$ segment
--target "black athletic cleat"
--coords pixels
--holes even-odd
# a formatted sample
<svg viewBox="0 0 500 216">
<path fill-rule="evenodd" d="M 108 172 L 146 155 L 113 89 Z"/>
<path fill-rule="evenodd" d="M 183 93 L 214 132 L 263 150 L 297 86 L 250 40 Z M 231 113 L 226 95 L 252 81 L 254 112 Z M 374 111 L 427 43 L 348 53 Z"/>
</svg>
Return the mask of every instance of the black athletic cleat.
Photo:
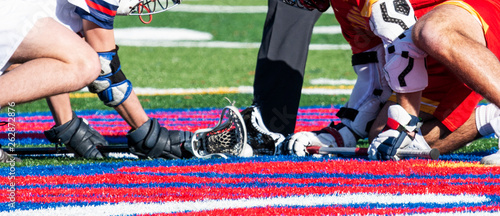
<svg viewBox="0 0 500 216">
<path fill-rule="evenodd" d="M 282 134 L 269 131 L 265 125 L 262 119 L 259 109 L 255 106 L 251 106 L 242 111 L 241 113 L 247 129 L 248 144 L 253 148 L 254 154 L 259 155 L 277 155 L 281 154 L 282 145 L 285 139 L 285 138 Z"/>
</svg>

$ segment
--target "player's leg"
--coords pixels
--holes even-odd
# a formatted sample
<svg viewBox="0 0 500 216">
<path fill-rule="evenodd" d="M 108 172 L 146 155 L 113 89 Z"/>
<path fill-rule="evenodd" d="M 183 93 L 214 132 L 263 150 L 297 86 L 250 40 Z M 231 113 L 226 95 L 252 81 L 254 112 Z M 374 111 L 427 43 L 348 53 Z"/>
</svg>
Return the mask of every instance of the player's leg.
<svg viewBox="0 0 500 216">
<path fill-rule="evenodd" d="M 99 54 L 101 58 L 107 58 L 103 56 L 111 55 L 108 63 L 103 63 L 103 68 L 108 67 L 109 68 L 114 58 L 116 62 L 116 66 L 111 66 L 112 67 L 116 67 L 115 70 L 122 74 L 121 69 L 121 65 L 118 58 L 118 52 L 114 38 L 114 31 L 111 29 L 105 29 L 92 22 L 87 20 L 83 20 L 83 25 L 86 36 L 86 40 Z M 132 89 L 131 83 L 126 83 L 117 86 L 124 86 L 123 97 L 119 99 L 113 98 L 114 99 L 109 98 L 104 100 L 113 101 L 108 105 L 115 108 L 125 121 L 134 129 L 136 129 L 145 123 L 149 118 L 145 112 L 137 97 Z M 119 82 L 127 81 L 129 82 L 123 74 L 123 79 Z M 111 95 L 116 95 L 113 91 Z M 116 89 L 122 89 L 121 87 Z M 115 91 L 115 89 L 111 90 Z"/>
<path fill-rule="evenodd" d="M 416 45 L 441 62 L 452 71 L 469 86 L 491 102 L 500 105 L 500 70 L 500 63 L 497 58 L 486 46 L 484 30 L 481 22 L 469 12 L 463 8 L 455 5 L 444 4 L 437 7 L 419 19 L 414 28 L 413 36 Z"/>
<path fill-rule="evenodd" d="M 56 126 L 59 126 L 70 121 L 72 119 L 73 115 L 73 109 L 72 111 L 69 95 L 68 93 L 64 93 L 46 98 L 46 100 L 54 120 Z"/>
<path fill-rule="evenodd" d="M 102 65 L 101 76 L 88 87 L 91 92 L 98 93 L 99 97 L 106 105 L 114 108 L 131 127 L 131 131 L 127 134 L 128 142 L 131 152 L 143 158 L 149 157 L 153 158 L 160 157 L 171 159 L 186 158 L 193 156 L 183 148 L 184 143 L 191 141 L 192 133 L 188 131 L 179 131 L 169 130 L 161 126 L 157 119 L 150 119 L 147 115 L 132 88 L 132 83 L 125 76 L 121 68 L 121 64 L 118 55 L 118 49 L 115 43 L 113 30 L 102 27 L 91 21 L 84 19 L 83 26 L 87 41 L 98 53 Z"/>
<path fill-rule="evenodd" d="M 430 119 L 423 121 L 425 122 L 421 129 L 425 139 L 431 147 L 439 150 L 443 154 L 449 153 L 459 149 L 463 147 L 474 140 L 481 137 L 478 132 L 476 127 L 475 116 L 474 112 L 467 121 L 457 129 L 452 132 L 438 120 L 432 117 Z"/>
<path fill-rule="evenodd" d="M 302 85 L 309 45 L 312 33 L 312 28 L 322 13 L 316 10 L 311 11 L 286 4 L 281 0 L 268 0 L 268 11 L 264 27 L 262 41 L 258 56 L 254 85 L 254 104 L 260 109 L 264 123 L 271 132 L 277 132 L 286 136 L 294 132 Z"/>
<path fill-rule="evenodd" d="M 96 78 L 99 73 L 99 62 L 95 51 L 79 37 L 74 33 L 61 25 L 51 18 L 42 18 L 37 21 L 14 53 L 10 60 L 11 63 L 19 63 L 20 65 L 14 69 L 0 77 L 0 96 L 0 106 L 4 106 L 11 102 L 19 103 L 26 102 L 60 93 L 79 90 Z M 78 53 L 73 51 L 78 49 Z"/>
<path fill-rule="evenodd" d="M 2 105 L 26 102 L 47 96 L 79 89 L 86 85 L 98 76 L 99 66 L 97 55 L 83 40 L 54 20 L 49 18 L 51 6 L 55 6 L 56 3 L 29 1 L 15 1 L 10 4 L 10 9 L 0 15 L 2 21 L 2 30 L 0 46 L 0 67 L 3 72 L 5 68 L 7 72 L 0 77 L 0 92 L 2 96 L 0 103 Z M 1 150 L 0 162 L 13 159 Z M 79 52 L 74 52 L 75 48 Z M 41 10 L 42 6 L 45 10 Z"/>
</svg>

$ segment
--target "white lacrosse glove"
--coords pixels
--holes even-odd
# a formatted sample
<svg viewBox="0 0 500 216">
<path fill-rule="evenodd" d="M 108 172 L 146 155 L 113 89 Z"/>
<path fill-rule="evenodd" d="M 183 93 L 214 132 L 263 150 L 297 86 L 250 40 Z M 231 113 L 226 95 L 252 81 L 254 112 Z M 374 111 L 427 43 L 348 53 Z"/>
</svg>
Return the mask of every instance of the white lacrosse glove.
<svg viewBox="0 0 500 216">
<path fill-rule="evenodd" d="M 304 156 L 309 154 L 306 148 L 311 146 L 330 147 L 344 147 L 344 141 L 342 135 L 335 128 L 331 127 L 326 127 L 319 131 L 305 132 L 300 132 L 292 135 L 289 140 L 288 145 L 288 154 L 300 156 Z"/>
<path fill-rule="evenodd" d="M 384 66 L 385 74 L 390 86 L 395 92 L 402 93 L 407 93 L 421 91 L 428 85 L 428 78 L 426 66 L 426 61 L 427 53 L 415 46 L 412 40 L 411 31 L 412 33 L 413 25 L 386 47 L 386 63 Z"/>
<path fill-rule="evenodd" d="M 417 139 L 408 135 L 408 133 L 413 132 L 417 133 L 422 124 L 422 123 L 418 117 L 408 114 L 404 108 L 399 105 L 393 105 L 389 107 L 388 114 L 388 119 L 387 126 L 389 129 L 382 132 L 373 140 L 368 149 L 368 157 L 372 160 L 397 160 L 402 159 L 396 154 L 398 149 L 413 148 L 424 148 L 428 143 L 422 144 L 423 137 L 419 138 L 412 146 L 412 141 Z"/>
</svg>

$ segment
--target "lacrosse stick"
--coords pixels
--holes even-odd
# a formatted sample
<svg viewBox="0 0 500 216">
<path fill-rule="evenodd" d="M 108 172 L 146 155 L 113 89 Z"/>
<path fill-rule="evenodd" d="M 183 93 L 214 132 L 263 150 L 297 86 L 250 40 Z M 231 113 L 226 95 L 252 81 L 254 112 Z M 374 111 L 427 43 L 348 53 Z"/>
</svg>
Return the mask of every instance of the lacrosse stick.
<svg viewBox="0 0 500 216">
<path fill-rule="evenodd" d="M 329 147 L 311 146 L 306 148 L 309 154 L 334 154 L 346 156 L 367 156 L 368 148 L 344 147 Z M 401 158 L 406 157 L 414 157 L 431 159 L 435 160 L 439 158 L 440 154 L 439 150 L 435 149 L 416 150 L 414 149 L 398 149 L 396 155 Z"/>
<path fill-rule="evenodd" d="M 173 8 L 180 4 L 182 0 L 121 0 L 119 7 L 117 11 L 117 15 L 123 15 L 127 16 L 130 15 L 134 16 L 139 16 L 139 19 L 145 24 L 151 23 L 153 14 L 164 12 Z M 145 21 L 142 16 L 148 16 L 149 20 Z"/>
<path fill-rule="evenodd" d="M 222 113 L 216 126 L 212 128 L 200 129 L 195 132 L 190 146 L 184 146 L 198 158 L 204 158 L 219 157 L 226 158 L 229 156 L 240 156 L 243 150 L 244 145 L 247 143 L 247 133 L 244 121 L 238 109 L 233 106 L 226 106 L 222 111 Z"/>
<path fill-rule="evenodd" d="M 70 151 L 65 147 L 61 147 L 57 146 L 59 147 L 47 147 L 25 148 L 2 148 L 5 152 L 9 154 L 20 155 L 34 155 L 55 154 L 64 154 L 73 153 Z M 130 152 L 129 149 L 128 145 L 111 145 L 107 146 L 96 146 L 96 147 L 101 153 L 105 153 L 118 152 L 125 153 Z"/>
</svg>

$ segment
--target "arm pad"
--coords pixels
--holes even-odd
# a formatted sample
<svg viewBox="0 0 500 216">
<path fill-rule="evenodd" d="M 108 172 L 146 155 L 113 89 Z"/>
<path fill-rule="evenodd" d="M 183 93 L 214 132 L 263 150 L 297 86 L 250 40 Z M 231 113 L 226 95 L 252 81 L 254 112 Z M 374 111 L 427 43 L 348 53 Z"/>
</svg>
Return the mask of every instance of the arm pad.
<svg viewBox="0 0 500 216">
<path fill-rule="evenodd" d="M 412 27 L 411 27 L 393 41 L 394 42 L 387 47 L 386 57 L 387 61 L 384 67 L 386 78 L 392 90 L 398 93 L 408 93 L 421 91 L 427 87 L 428 83 L 428 77 L 425 57 L 428 55 L 423 51 L 416 47 L 411 38 Z"/>
<path fill-rule="evenodd" d="M 385 45 L 386 44 L 393 42 L 399 35 L 412 26 L 417 22 L 415 17 L 413 8 L 408 0 L 380 0 L 372 5 L 372 12 L 370 18 L 370 26 L 375 35 L 381 38 Z"/>
</svg>

